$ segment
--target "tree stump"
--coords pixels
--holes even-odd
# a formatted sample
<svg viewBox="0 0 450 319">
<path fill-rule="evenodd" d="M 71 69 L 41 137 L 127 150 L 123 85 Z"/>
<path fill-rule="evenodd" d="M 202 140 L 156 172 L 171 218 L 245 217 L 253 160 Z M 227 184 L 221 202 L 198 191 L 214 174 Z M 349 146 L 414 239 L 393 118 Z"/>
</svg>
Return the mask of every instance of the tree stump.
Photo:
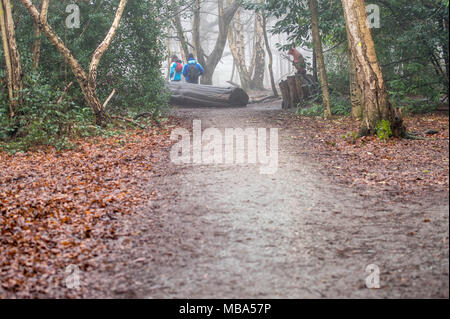
<svg viewBox="0 0 450 319">
<path fill-rule="evenodd" d="M 285 109 L 290 108 L 291 106 L 291 101 L 289 92 L 289 88 L 287 82 L 287 80 L 282 80 L 279 85 L 283 101 L 282 104 L 282 108 Z"/>
<path fill-rule="evenodd" d="M 288 84 L 289 91 L 290 97 L 290 102 L 291 107 L 297 107 L 298 103 L 300 103 L 299 97 L 297 93 L 298 91 L 296 86 L 297 84 L 296 83 L 295 76 L 288 76 L 287 80 Z"/>
<path fill-rule="evenodd" d="M 280 82 L 280 90 L 282 95 L 283 101 L 283 108 L 295 108 L 302 104 L 304 100 L 310 99 L 316 95 L 319 91 L 319 87 L 318 83 L 314 81 L 312 76 L 308 74 L 297 74 L 294 76 L 288 76 L 286 80 Z"/>
</svg>

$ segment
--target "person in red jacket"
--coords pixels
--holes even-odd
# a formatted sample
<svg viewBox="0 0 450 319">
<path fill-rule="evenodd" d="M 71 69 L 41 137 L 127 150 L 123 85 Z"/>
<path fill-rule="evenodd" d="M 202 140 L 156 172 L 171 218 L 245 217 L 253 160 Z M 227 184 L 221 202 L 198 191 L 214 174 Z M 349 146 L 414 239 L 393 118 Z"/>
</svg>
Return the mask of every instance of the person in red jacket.
<svg viewBox="0 0 450 319">
<path fill-rule="evenodd" d="M 288 54 L 293 56 L 294 59 L 293 64 L 296 69 L 298 74 L 306 75 L 306 65 L 305 60 L 302 54 L 295 48 L 291 48 L 288 52 Z"/>
</svg>

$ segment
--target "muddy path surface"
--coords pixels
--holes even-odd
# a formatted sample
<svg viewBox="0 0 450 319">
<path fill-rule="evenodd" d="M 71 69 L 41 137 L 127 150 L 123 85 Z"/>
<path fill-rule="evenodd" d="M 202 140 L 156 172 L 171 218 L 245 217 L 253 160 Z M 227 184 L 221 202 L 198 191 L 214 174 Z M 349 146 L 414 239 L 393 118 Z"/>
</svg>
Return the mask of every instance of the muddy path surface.
<svg viewBox="0 0 450 319">
<path fill-rule="evenodd" d="M 448 297 L 449 284 L 448 205 L 446 198 L 429 197 L 403 202 L 375 196 L 361 196 L 358 192 L 335 184 L 322 172 L 320 164 L 305 158 L 298 142 L 290 138 L 293 128 L 282 128 L 282 120 L 291 114 L 271 106 L 255 105 L 242 109 L 179 109 L 173 112 L 174 116 L 188 123 L 194 120 L 202 120 L 202 128 L 279 128 L 279 169 L 274 175 L 261 175 L 258 165 L 184 165 L 164 164 L 164 174 L 155 177 L 148 190 L 158 189 L 158 199 L 149 203 L 140 213 L 124 221 L 116 233 L 124 235 L 108 247 L 112 253 L 100 257 L 101 268 L 83 275 L 84 297 L 139 298 L 395 298 Z M 372 264 L 379 266 L 381 288 L 376 290 L 365 288 L 366 267 Z"/>
</svg>

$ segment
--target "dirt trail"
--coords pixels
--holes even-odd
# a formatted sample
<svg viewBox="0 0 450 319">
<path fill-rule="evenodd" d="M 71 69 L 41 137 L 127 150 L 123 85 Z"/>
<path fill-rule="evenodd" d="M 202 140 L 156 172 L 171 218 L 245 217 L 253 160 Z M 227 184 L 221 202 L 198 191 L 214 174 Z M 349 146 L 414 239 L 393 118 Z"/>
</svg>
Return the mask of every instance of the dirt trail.
<svg viewBox="0 0 450 319">
<path fill-rule="evenodd" d="M 118 232 L 131 235 L 123 237 L 113 245 L 114 254 L 101 257 L 105 268 L 84 275 L 85 297 L 166 298 L 345 298 L 448 297 L 449 282 L 448 203 L 444 200 L 422 200 L 406 203 L 390 203 L 385 199 L 364 197 L 348 189 L 332 184 L 325 175 L 319 172 L 320 163 L 312 163 L 302 157 L 302 149 L 290 138 L 293 128 L 283 128 L 279 136 L 279 171 L 273 175 L 260 175 L 258 165 L 214 166 L 201 166 L 164 164 L 171 174 L 156 177 L 149 189 L 159 189 L 159 199 L 151 203 L 138 215 L 127 220 Z M 253 106 L 243 109 L 181 109 L 174 112 L 174 116 L 190 121 L 194 119 L 202 120 L 202 128 L 282 128 L 281 119 L 290 114 L 267 106 Z M 373 290 L 365 288 L 366 267 L 371 264 L 379 265 L 381 273 L 381 289 Z M 427 217 L 432 223 L 423 223 Z"/>
</svg>

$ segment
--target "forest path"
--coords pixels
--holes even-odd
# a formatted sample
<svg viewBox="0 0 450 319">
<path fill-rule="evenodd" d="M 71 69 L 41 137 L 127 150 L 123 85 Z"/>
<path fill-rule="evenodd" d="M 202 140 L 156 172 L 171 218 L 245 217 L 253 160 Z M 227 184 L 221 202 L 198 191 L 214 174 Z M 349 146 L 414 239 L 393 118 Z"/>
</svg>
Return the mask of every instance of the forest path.
<svg viewBox="0 0 450 319">
<path fill-rule="evenodd" d="M 302 150 L 291 137 L 298 128 L 288 127 L 279 131 L 279 169 L 275 175 L 261 175 L 257 165 L 216 166 L 202 166 L 165 164 L 164 170 L 171 172 L 154 179 L 159 199 L 150 203 L 138 216 L 131 217 L 120 232 L 133 231 L 133 236 L 121 242 L 117 253 L 109 257 L 109 267 L 94 277 L 86 295 L 91 297 L 163 298 L 327 298 L 448 297 L 448 203 L 441 202 L 390 203 L 377 198 L 362 197 L 356 192 L 331 183 L 320 171 L 320 163 L 310 163 L 302 155 Z M 270 106 L 255 105 L 242 109 L 177 109 L 173 115 L 192 124 L 192 120 L 202 120 L 202 128 L 282 128 L 282 117 L 291 116 L 288 112 Z M 365 287 L 366 267 L 371 264 L 379 265 L 381 273 L 381 289 L 371 290 Z M 422 222 L 432 215 L 432 224 Z"/>
</svg>

